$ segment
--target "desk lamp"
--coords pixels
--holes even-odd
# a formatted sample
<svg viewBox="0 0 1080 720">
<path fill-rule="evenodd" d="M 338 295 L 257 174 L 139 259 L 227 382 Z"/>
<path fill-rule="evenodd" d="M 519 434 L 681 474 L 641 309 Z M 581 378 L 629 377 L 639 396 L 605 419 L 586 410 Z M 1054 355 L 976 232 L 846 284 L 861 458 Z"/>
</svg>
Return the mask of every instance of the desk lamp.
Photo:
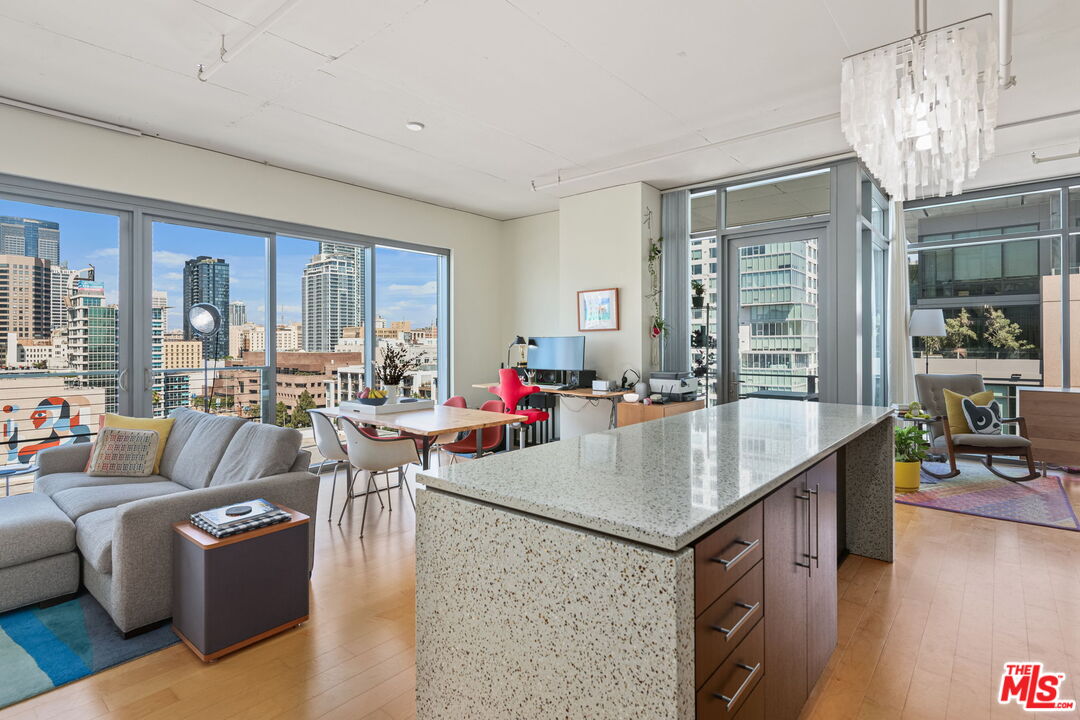
<svg viewBox="0 0 1080 720">
<path fill-rule="evenodd" d="M 515 337 L 514 341 L 508 346 L 506 368 L 514 367 L 510 363 L 511 350 L 515 347 L 526 345 L 530 347 L 537 347 L 537 344 L 535 340 L 531 338 L 526 342 L 523 336 L 520 335 Z"/>
</svg>

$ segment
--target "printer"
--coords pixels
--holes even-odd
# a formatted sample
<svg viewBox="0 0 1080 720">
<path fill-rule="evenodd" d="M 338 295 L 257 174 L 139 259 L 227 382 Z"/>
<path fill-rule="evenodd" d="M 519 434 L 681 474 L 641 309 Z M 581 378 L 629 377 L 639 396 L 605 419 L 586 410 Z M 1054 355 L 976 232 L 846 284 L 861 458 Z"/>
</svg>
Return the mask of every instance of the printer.
<svg viewBox="0 0 1080 720">
<path fill-rule="evenodd" d="M 652 372 L 649 377 L 649 386 L 652 393 L 661 395 L 665 401 L 671 402 L 692 401 L 697 399 L 698 393 L 698 380 L 690 371 L 685 372 Z"/>
</svg>

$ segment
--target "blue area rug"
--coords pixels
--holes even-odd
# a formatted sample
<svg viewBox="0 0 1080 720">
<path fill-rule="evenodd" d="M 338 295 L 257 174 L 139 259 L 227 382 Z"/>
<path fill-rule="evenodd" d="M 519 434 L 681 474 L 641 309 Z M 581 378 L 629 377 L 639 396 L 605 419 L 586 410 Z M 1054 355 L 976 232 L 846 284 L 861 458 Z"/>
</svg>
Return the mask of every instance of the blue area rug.
<svg viewBox="0 0 1080 720">
<path fill-rule="evenodd" d="M 125 640 L 106 612 L 91 595 L 85 592 L 72 600 L 43 609 L 33 606 L 0 614 L 0 708 L 10 705 L 119 664 L 162 649 L 179 641 L 168 625 L 129 639 Z"/>
</svg>

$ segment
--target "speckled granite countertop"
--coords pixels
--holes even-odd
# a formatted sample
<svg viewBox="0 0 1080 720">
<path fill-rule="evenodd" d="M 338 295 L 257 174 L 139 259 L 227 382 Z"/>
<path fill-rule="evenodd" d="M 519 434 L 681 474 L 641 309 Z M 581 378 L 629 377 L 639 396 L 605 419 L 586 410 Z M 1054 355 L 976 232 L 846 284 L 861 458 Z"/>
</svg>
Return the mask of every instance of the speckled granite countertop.
<svg viewBox="0 0 1080 720">
<path fill-rule="evenodd" d="M 428 487 L 668 550 L 680 550 L 888 416 L 889 408 L 778 400 L 750 399 L 640 424 L 500 454 L 421 473 L 418 480 Z"/>
</svg>

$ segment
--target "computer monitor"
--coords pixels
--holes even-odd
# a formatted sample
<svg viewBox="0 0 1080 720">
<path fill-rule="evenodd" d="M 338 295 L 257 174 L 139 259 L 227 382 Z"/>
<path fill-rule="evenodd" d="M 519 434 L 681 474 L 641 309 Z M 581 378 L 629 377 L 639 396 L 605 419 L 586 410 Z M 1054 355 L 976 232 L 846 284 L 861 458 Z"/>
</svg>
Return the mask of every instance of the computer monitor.
<svg viewBox="0 0 1080 720">
<path fill-rule="evenodd" d="M 585 362 L 585 336 L 567 336 L 565 337 L 532 337 L 531 340 L 536 342 L 535 346 L 529 345 L 527 364 L 530 369 L 541 370 L 555 370 L 570 371 L 583 370 Z"/>
</svg>

